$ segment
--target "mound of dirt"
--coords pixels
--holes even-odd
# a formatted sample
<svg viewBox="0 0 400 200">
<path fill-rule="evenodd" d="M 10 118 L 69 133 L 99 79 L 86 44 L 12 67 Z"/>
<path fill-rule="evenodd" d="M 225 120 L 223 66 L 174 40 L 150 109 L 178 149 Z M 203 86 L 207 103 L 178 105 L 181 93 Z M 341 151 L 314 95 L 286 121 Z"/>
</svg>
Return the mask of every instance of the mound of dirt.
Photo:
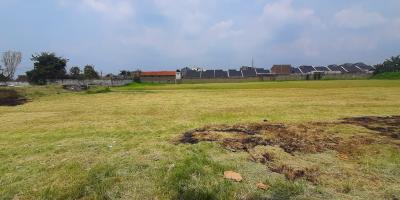
<svg viewBox="0 0 400 200">
<path fill-rule="evenodd" d="M 16 91 L 15 90 L 7 89 L 0 89 L 0 106 L 15 106 L 25 104 L 27 101 L 27 99 Z"/>
</svg>

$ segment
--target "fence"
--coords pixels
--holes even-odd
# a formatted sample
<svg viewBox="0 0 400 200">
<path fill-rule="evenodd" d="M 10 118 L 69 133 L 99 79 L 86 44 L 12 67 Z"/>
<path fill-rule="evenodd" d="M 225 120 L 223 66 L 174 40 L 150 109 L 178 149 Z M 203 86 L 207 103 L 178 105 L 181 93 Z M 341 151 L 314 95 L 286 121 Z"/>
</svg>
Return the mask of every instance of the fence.
<svg viewBox="0 0 400 200">
<path fill-rule="evenodd" d="M 12 86 L 21 87 L 25 87 L 31 85 L 27 82 L 17 82 L 11 81 L 13 82 L 0 82 L 0 86 Z"/>
<path fill-rule="evenodd" d="M 89 85 L 106 86 L 121 86 L 129 84 L 133 82 L 133 80 L 80 80 L 66 79 L 64 80 L 57 80 L 49 82 L 52 83 L 63 85 Z"/>
</svg>

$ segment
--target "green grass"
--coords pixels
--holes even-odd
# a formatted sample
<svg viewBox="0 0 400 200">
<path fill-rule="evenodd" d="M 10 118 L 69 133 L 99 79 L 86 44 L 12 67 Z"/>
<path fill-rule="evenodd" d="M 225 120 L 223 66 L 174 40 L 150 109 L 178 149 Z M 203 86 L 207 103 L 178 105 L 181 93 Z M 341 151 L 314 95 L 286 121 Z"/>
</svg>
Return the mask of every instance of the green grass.
<svg viewBox="0 0 400 200">
<path fill-rule="evenodd" d="M 391 80 L 400 80 L 400 72 L 387 72 L 379 74 L 373 76 L 372 79 L 376 79 Z"/>
<path fill-rule="evenodd" d="M 164 184 L 169 191 L 173 191 L 172 198 L 175 199 L 183 199 L 187 200 L 191 199 L 196 200 L 219 199 L 232 199 L 233 190 L 232 183 L 222 179 L 220 179 L 220 175 L 224 173 L 224 170 L 229 169 L 222 163 L 211 160 L 205 151 L 200 149 L 201 150 L 195 150 L 184 157 L 184 159 L 177 162 L 165 175 L 166 178 Z"/>
<path fill-rule="evenodd" d="M 96 88 L 91 88 L 85 92 L 88 94 L 96 94 L 107 93 L 111 92 L 111 89 L 108 87 L 94 87 Z"/>
<path fill-rule="evenodd" d="M 400 191 L 398 173 L 400 151 L 396 145 L 388 143 L 377 146 L 368 146 L 351 161 L 339 161 L 333 152 L 303 155 L 306 161 L 321 166 L 321 183 L 317 185 L 304 181 L 288 182 L 283 175 L 271 172 L 264 165 L 250 161 L 247 152 L 232 152 L 222 149 L 218 144 L 204 143 L 193 145 L 176 144 L 175 139 L 185 131 L 212 124 L 231 124 L 260 121 L 267 119 L 272 122 L 289 123 L 300 123 L 312 121 L 336 121 L 340 118 L 371 115 L 400 115 L 400 80 L 353 80 L 348 81 L 306 81 L 209 84 L 187 84 L 179 85 L 135 84 L 111 89 L 112 92 L 89 94 L 67 92 L 55 86 L 18 88 L 33 101 L 17 107 L 0 107 L 0 199 L 220 199 L 284 199 L 288 197 L 296 199 L 381 199 L 394 196 L 399 198 Z M 334 135 L 371 134 L 369 130 L 344 124 L 340 129 L 330 130 Z M 244 179 L 240 184 L 223 179 L 223 170 L 233 170 L 241 173 Z M 271 190 L 263 191 L 255 188 L 258 181 L 271 184 Z"/>
<path fill-rule="evenodd" d="M 235 83 L 217 83 L 195 84 L 165 84 L 147 83 L 145 84 L 135 83 L 113 89 L 118 91 L 135 90 L 195 90 L 193 89 L 202 90 L 208 90 L 247 89 L 282 89 L 286 88 L 319 89 L 342 88 L 367 87 L 397 87 L 400 83 L 397 81 L 393 81 L 371 80 L 367 81 L 353 80 L 345 80 L 339 81 L 326 80 L 322 81 L 303 81 L 261 82 Z"/>
<path fill-rule="evenodd" d="M 283 200 L 292 199 L 304 193 L 305 189 L 305 184 L 300 182 L 294 182 L 280 179 L 275 181 L 272 185 L 271 190 L 270 190 L 272 195 L 271 198 L 273 200 Z"/>
</svg>

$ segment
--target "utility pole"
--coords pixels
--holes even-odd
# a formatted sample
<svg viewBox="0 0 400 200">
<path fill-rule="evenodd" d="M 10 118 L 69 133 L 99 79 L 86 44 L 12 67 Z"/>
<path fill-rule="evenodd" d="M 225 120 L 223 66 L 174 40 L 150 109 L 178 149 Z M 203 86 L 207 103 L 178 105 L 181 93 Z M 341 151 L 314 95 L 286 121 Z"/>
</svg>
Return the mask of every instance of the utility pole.
<svg viewBox="0 0 400 200">
<path fill-rule="evenodd" d="M 252 56 L 252 60 L 251 67 L 254 68 L 254 60 Z"/>
</svg>

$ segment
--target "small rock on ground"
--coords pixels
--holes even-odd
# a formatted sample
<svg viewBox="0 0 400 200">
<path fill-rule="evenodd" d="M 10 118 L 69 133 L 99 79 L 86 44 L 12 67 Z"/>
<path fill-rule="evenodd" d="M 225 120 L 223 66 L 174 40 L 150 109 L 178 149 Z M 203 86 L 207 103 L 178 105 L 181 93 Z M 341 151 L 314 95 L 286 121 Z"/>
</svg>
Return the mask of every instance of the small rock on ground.
<svg viewBox="0 0 400 200">
<path fill-rule="evenodd" d="M 224 174 L 224 178 L 236 181 L 236 182 L 240 182 L 244 179 L 242 177 L 239 173 L 232 171 L 225 171 Z"/>
<path fill-rule="evenodd" d="M 271 187 L 270 186 L 263 183 L 257 183 L 256 187 L 257 185 L 257 189 L 258 188 L 262 190 L 267 190 Z"/>
</svg>

